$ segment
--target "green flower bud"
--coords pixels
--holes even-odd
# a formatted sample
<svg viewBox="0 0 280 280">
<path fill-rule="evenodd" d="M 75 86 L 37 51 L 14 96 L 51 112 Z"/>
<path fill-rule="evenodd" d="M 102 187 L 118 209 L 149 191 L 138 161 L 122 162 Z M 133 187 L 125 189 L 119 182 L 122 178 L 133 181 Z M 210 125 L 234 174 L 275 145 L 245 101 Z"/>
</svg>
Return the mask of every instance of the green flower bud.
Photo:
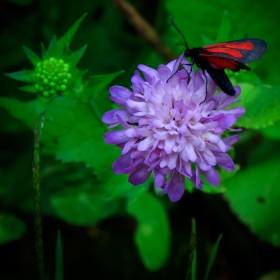
<svg viewBox="0 0 280 280">
<path fill-rule="evenodd" d="M 46 97 L 57 94 L 62 91 L 64 91 L 67 89 L 67 85 L 72 76 L 69 72 L 70 65 L 67 63 L 65 63 L 63 59 L 58 59 L 54 57 L 45 60 L 37 63 L 36 67 L 32 76 L 33 80 L 35 84 L 34 87 L 37 91 L 41 92 L 42 95 Z"/>
</svg>

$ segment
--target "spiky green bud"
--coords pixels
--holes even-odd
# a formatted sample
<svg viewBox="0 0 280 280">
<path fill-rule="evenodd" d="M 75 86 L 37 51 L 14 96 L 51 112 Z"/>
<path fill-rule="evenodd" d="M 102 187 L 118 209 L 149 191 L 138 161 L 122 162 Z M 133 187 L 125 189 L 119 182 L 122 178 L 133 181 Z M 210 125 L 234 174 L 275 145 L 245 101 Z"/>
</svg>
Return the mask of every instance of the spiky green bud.
<svg viewBox="0 0 280 280">
<path fill-rule="evenodd" d="M 33 80 L 35 84 L 34 87 L 37 91 L 41 92 L 43 96 L 47 97 L 53 95 L 58 94 L 58 93 L 67 89 L 67 85 L 72 76 L 69 72 L 69 64 L 65 63 L 64 60 L 52 57 L 45 60 L 37 63 L 33 76 Z"/>
</svg>

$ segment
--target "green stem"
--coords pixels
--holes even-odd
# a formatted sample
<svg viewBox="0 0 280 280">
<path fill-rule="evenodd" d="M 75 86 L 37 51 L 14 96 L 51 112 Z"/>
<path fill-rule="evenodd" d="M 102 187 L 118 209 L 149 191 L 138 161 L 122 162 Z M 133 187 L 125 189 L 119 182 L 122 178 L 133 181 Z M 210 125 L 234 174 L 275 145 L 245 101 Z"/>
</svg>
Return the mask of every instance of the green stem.
<svg viewBox="0 0 280 280">
<path fill-rule="evenodd" d="M 37 264 L 41 280 L 46 280 L 44 269 L 44 261 L 42 233 L 42 226 L 41 207 L 41 203 L 40 180 L 40 132 L 44 122 L 44 114 L 41 115 L 40 127 L 38 127 L 38 117 L 35 113 L 34 122 L 34 151 L 33 174 L 33 185 L 35 192 L 35 204 L 34 219 L 34 223 L 36 238 L 35 244 L 36 250 L 37 260 Z"/>
</svg>

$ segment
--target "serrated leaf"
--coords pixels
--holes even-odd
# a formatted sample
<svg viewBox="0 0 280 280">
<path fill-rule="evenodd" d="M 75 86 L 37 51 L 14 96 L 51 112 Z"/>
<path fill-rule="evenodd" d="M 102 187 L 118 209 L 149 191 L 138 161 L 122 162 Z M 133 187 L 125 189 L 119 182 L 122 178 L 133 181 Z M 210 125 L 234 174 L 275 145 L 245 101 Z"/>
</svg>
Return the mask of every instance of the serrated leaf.
<svg viewBox="0 0 280 280">
<path fill-rule="evenodd" d="M 31 73 L 32 75 L 33 71 L 29 71 L 23 70 L 25 71 L 19 71 L 11 73 L 5 73 L 6 77 L 7 75 L 8 77 L 18 81 L 25 82 L 32 82 Z"/>
<path fill-rule="evenodd" d="M 29 128 L 30 127 L 33 131 L 34 125 L 34 118 L 36 107 L 37 101 L 23 102 L 17 101 L 19 100 L 4 98 L 0 98 L 0 106 L 6 109 L 12 116 L 25 122 Z"/>
<path fill-rule="evenodd" d="M 76 32 L 83 20 L 87 14 L 88 13 L 85 13 L 75 22 L 61 39 L 59 39 L 58 44 L 58 49 L 61 53 L 65 47 L 68 51 L 72 38 Z"/>
<path fill-rule="evenodd" d="M 2 244 L 19 239 L 26 231 L 26 226 L 22 220 L 10 214 L 2 214 L 4 213 L 0 214 L 0 244 Z"/>
<path fill-rule="evenodd" d="M 70 56 L 64 61 L 68 63 L 73 67 L 75 67 L 83 55 L 87 47 L 87 45 L 84 46 L 70 55 Z"/>
<path fill-rule="evenodd" d="M 229 202 L 233 212 L 237 214 L 240 220 L 245 224 L 250 227 L 251 231 L 259 236 L 261 239 L 269 242 L 276 246 L 280 246 L 280 214 L 278 210 L 279 208 L 280 190 L 279 186 L 280 174 L 279 157 L 272 159 L 262 160 L 260 164 L 252 166 L 240 172 L 225 182 L 227 190 L 225 194 L 226 198 Z"/>
<path fill-rule="evenodd" d="M 258 128 L 273 124 L 276 121 L 280 119 L 280 86 L 259 85 L 255 85 L 247 83 L 240 83 L 241 90 L 241 95 L 240 97 L 241 101 L 238 105 L 245 107 L 246 111 L 243 117 L 239 118 L 236 125 L 247 128 Z"/>
<path fill-rule="evenodd" d="M 38 63 L 42 60 L 36 55 L 36 54 L 27 48 L 23 46 L 23 50 L 24 50 L 28 58 L 32 63 L 35 67 L 37 64 Z"/>
<path fill-rule="evenodd" d="M 216 42 L 225 42 L 229 40 L 229 35 L 231 30 L 231 26 L 229 18 L 229 14 L 228 11 L 224 11 L 221 24 L 217 35 Z"/>
<path fill-rule="evenodd" d="M 129 200 L 127 206 L 127 212 L 137 220 L 138 226 L 134 238 L 141 258 L 147 269 L 154 271 L 163 267 L 168 257 L 170 248 L 170 230 L 167 215 L 164 208 L 156 198 L 148 194 L 142 194 L 137 197 Z"/>
<path fill-rule="evenodd" d="M 42 136 L 42 140 L 48 149 L 49 149 L 55 154 L 56 158 L 61 160 L 64 162 L 83 162 L 86 166 L 95 168 L 101 162 L 109 168 L 111 169 L 112 161 L 104 162 L 103 156 L 112 148 L 104 143 L 104 134 L 107 130 L 106 127 L 95 113 L 90 104 L 83 103 L 76 100 L 66 98 L 62 96 L 53 100 L 53 101 L 48 107 L 45 114 L 45 121 L 44 132 Z"/>
</svg>

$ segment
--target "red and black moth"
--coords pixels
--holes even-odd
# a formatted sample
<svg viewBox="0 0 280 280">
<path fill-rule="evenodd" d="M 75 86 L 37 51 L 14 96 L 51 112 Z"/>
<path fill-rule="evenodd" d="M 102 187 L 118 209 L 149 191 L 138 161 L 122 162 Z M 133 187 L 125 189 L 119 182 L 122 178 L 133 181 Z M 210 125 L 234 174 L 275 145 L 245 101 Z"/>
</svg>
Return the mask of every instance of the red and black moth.
<svg viewBox="0 0 280 280">
<path fill-rule="evenodd" d="M 224 69 L 228 69 L 235 72 L 240 71 L 240 69 L 249 70 L 251 69 L 244 64 L 258 60 L 265 52 L 267 48 L 267 43 L 260 39 L 253 39 L 251 38 L 219 43 L 203 47 L 198 47 L 190 49 L 184 36 L 174 22 L 172 16 L 171 21 L 172 24 L 180 34 L 184 40 L 186 47 L 183 56 L 191 58 L 191 68 L 195 63 L 198 68 L 201 68 L 206 80 L 206 96 L 207 94 L 207 78 L 204 71 L 206 71 L 223 92 L 231 96 L 235 96 L 235 91 Z"/>
</svg>

